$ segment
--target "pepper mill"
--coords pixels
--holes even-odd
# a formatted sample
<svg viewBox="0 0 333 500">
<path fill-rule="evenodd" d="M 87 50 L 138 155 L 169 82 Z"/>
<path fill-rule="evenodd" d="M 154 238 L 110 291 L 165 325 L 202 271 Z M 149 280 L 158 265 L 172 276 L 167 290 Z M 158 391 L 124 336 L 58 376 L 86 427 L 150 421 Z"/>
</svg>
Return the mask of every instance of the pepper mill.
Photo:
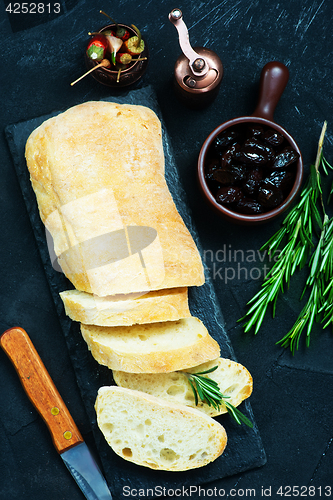
<svg viewBox="0 0 333 500">
<path fill-rule="evenodd" d="M 183 16 L 182 12 L 179 8 L 175 8 L 169 14 L 169 20 L 176 28 L 178 32 L 180 46 L 183 52 L 177 60 L 175 64 L 174 73 L 174 86 L 176 94 L 184 103 L 191 107 L 202 107 L 209 104 L 214 100 L 218 93 L 223 76 L 223 66 L 221 61 L 217 54 L 208 48 L 200 47 L 196 47 L 192 48 L 189 41 L 189 36 L 187 28 L 183 20 Z"/>
</svg>

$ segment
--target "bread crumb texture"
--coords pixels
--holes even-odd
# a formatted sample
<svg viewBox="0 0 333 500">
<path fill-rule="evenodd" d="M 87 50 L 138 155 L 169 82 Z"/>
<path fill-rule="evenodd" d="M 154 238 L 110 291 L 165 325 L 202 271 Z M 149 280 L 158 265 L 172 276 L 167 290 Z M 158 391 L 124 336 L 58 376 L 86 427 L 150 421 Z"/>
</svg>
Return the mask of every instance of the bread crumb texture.
<svg viewBox="0 0 333 500">
<path fill-rule="evenodd" d="M 157 470 L 180 471 L 202 467 L 213 461 L 223 453 L 227 443 L 227 436 L 223 426 L 198 410 L 167 402 L 162 399 L 140 392 L 114 386 L 112 387 L 100 387 L 95 405 L 98 425 L 110 447 L 121 457 L 136 464 Z"/>
<path fill-rule="evenodd" d="M 196 406 L 193 391 L 185 374 L 180 372 L 148 374 L 144 373 L 137 374 L 133 373 L 129 373 L 113 370 L 113 378 L 117 385 L 134 390 L 142 391 L 154 396 L 159 397 L 171 402 L 178 403 L 191 407 L 196 408 L 201 411 L 212 417 L 222 414 L 227 413 L 226 405 L 222 403 L 218 410 L 200 400 Z M 241 364 L 229 359 L 219 358 L 192 368 L 183 370 L 190 373 L 201 372 L 217 366 L 219 368 L 205 376 L 210 378 L 216 381 L 222 394 L 228 398 L 227 401 L 236 407 L 244 400 L 251 395 L 253 387 L 253 381 L 250 372 Z"/>
<path fill-rule="evenodd" d="M 101 326 L 116 326 L 148 323 L 177 320 L 181 318 L 190 317 L 190 313 L 188 303 L 188 290 L 185 286 L 180 288 L 166 289 L 145 293 L 121 294 L 103 297 L 76 290 L 69 290 L 61 292 L 60 296 L 64 304 L 66 314 L 73 320 L 85 324 Z"/>
<path fill-rule="evenodd" d="M 218 344 L 209 334 L 206 328 L 198 318 L 190 317 L 178 320 L 130 326 L 108 327 L 103 327 L 81 324 L 81 333 L 95 359 L 101 364 L 107 366 L 111 369 L 135 373 L 156 373 L 171 372 L 195 366 L 218 357 L 220 353 L 220 348 Z"/>
</svg>

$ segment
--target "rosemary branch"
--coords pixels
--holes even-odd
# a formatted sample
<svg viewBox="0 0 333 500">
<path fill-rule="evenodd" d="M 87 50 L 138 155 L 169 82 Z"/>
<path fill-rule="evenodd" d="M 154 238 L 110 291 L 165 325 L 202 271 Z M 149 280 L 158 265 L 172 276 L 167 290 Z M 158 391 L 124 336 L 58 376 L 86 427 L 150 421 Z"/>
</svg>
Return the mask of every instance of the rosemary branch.
<svg viewBox="0 0 333 500">
<path fill-rule="evenodd" d="M 241 411 L 226 400 L 230 396 L 225 396 L 221 393 L 218 385 L 216 381 L 208 377 L 204 376 L 216 370 L 219 366 L 215 366 L 205 371 L 194 373 L 182 372 L 187 378 L 193 392 L 196 406 L 197 406 L 200 398 L 200 400 L 217 409 L 223 404 L 224 404 L 228 412 L 238 424 L 244 423 L 251 428 L 253 428 L 253 424 Z"/>
<path fill-rule="evenodd" d="M 273 256 L 283 240 L 285 243 L 277 258 L 275 263 L 264 279 L 261 289 L 248 303 L 251 307 L 244 316 L 237 321 L 247 320 L 244 324 L 244 331 L 247 332 L 254 327 L 254 333 L 257 334 L 260 328 L 268 307 L 272 302 L 272 314 L 275 318 L 276 303 L 280 292 L 284 292 L 285 285 L 289 286 L 291 277 L 295 272 L 297 268 L 301 269 L 305 266 L 311 250 L 313 246 L 313 230 L 315 225 L 321 226 L 321 219 L 318 210 L 316 206 L 317 200 L 320 195 L 320 191 L 315 168 L 312 166 L 310 175 L 307 183 L 301 194 L 301 198 L 297 205 L 293 208 L 284 220 L 280 229 L 261 247 L 260 252 L 268 248 L 268 254 Z"/>
<path fill-rule="evenodd" d="M 310 166 L 310 173 L 305 186 L 301 193 L 299 202 L 289 213 L 285 218 L 280 229 L 262 246 L 260 250 L 268 249 L 268 255 L 273 256 L 282 243 L 283 248 L 275 259 L 275 263 L 265 278 L 259 291 L 248 303 L 250 307 L 246 314 L 237 321 L 246 321 L 243 325 L 245 333 L 254 328 L 254 334 L 257 334 L 261 326 L 269 304 L 272 303 L 272 316 L 275 317 L 277 299 L 280 292 L 284 293 L 284 286 L 289 287 L 291 278 L 297 269 L 302 269 L 306 264 L 315 246 L 313 242 L 316 231 L 320 231 L 320 239 L 313 257 L 310 261 L 311 271 L 306 289 L 311 289 L 309 301 L 303 309 L 293 329 L 280 341 L 284 347 L 290 343 L 293 351 L 298 344 L 299 337 L 307 321 L 310 332 L 315 316 L 321 311 L 325 311 L 327 321 L 333 323 L 333 308 L 328 300 L 333 297 L 333 287 L 329 282 L 323 290 L 321 275 L 317 276 L 317 260 L 323 251 L 323 237 L 325 241 L 325 249 L 329 243 L 329 238 L 324 238 L 325 234 L 330 234 L 327 227 L 328 221 L 325 211 L 321 181 L 320 166 L 327 175 L 329 170 L 333 168 L 323 156 L 323 146 L 327 125 L 326 120 L 323 125 L 319 140 L 315 164 Z M 318 300 L 315 310 L 313 304 L 320 294 L 325 293 L 327 303 L 325 308 Z M 321 209 L 324 215 L 324 221 L 317 206 L 319 201 Z M 320 281 L 320 291 L 318 288 L 317 277 Z"/>
<path fill-rule="evenodd" d="M 285 336 L 277 343 L 285 347 L 289 347 L 293 353 L 299 348 L 299 341 L 303 330 L 307 325 L 306 334 L 306 346 L 310 346 L 310 335 L 314 322 L 321 321 L 321 312 L 332 305 L 329 301 L 325 300 L 324 293 L 330 283 L 332 274 L 328 271 L 333 269 L 333 240 L 332 236 L 333 226 L 333 219 L 329 220 L 325 213 L 323 226 L 318 244 L 315 251 L 312 255 L 309 265 L 310 269 L 310 273 L 308 278 L 301 299 L 306 290 L 310 289 L 310 293 L 306 303 L 293 326 Z"/>
<path fill-rule="evenodd" d="M 323 294 L 322 299 L 323 303 L 320 312 L 323 313 L 322 323 L 324 323 L 323 328 L 326 328 L 331 323 L 333 327 L 333 217 L 328 223 L 326 234 L 326 244 L 324 248 L 322 253 L 322 257 L 321 270 L 324 275 Z"/>
</svg>

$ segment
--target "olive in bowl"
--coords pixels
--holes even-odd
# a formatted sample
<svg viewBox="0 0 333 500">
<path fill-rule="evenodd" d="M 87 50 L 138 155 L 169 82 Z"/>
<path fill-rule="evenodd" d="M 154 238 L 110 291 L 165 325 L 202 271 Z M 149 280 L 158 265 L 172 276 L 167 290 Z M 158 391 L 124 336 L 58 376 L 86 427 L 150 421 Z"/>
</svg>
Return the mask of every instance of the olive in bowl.
<svg viewBox="0 0 333 500">
<path fill-rule="evenodd" d="M 301 152 L 296 142 L 288 132 L 273 121 L 273 111 L 288 81 L 289 72 L 283 64 L 278 62 L 270 62 L 262 69 L 259 102 L 253 115 L 232 119 L 222 124 L 212 131 L 203 143 L 198 160 L 198 177 L 200 190 L 208 203 L 220 216 L 237 223 L 250 225 L 266 222 L 278 216 L 290 206 L 300 191 L 303 175 L 303 162 Z"/>
<path fill-rule="evenodd" d="M 199 155 L 198 167 L 199 185 L 204 196 L 209 203 L 219 214 L 236 222 L 248 224 L 255 224 L 269 220 L 278 215 L 288 208 L 298 193 L 301 185 L 303 170 L 301 155 L 299 149 L 292 139 L 269 124 L 265 124 L 261 118 L 259 122 L 237 119 L 234 124 L 222 129 L 218 127 L 207 139 Z"/>
</svg>

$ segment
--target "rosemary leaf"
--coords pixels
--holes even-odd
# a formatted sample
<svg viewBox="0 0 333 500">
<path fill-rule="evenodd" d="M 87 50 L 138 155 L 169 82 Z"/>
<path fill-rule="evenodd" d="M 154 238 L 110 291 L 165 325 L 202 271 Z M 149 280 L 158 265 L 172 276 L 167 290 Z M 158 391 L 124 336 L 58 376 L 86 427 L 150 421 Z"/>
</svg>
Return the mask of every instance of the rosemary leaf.
<svg viewBox="0 0 333 500">
<path fill-rule="evenodd" d="M 226 405 L 226 407 L 228 412 L 240 426 L 241 422 L 241 421 L 238 415 L 235 411 L 235 407 L 234 407 L 231 405 Z"/>
<path fill-rule="evenodd" d="M 203 391 L 198 378 L 196 376 L 194 379 L 195 386 L 198 393 L 199 398 L 203 401 L 207 400 L 206 395 Z"/>
<path fill-rule="evenodd" d="M 211 373 L 215 371 L 218 367 L 217 365 L 213 367 L 204 371 L 200 372 L 196 372 L 195 374 L 197 375 L 201 375 Z"/>
<path fill-rule="evenodd" d="M 258 318 L 256 328 L 254 333 L 257 334 L 261 325 L 263 320 L 266 313 L 267 306 L 264 306 L 261 311 L 260 316 Z"/>
<path fill-rule="evenodd" d="M 235 407 L 229 403 L 227 402 L 225 402 L 226 407 L 228 411 L 239 424 L 244 423 L 251 428 L 253 428 L 253 423 L 241 412 Z"/>
<path fill-rule="evenodd" d="M 248 314 L 250 314 L 265 300 L 265 296 L 263 294 L 258 301 L 254 304 L 253 304 L 251 308 L 249 309 Z"/>
<path fill-rule="evenodd" d="M 195 388 L 191 379 L 191 378 L 188 377 L 188 382 L 189 382 L 193 392 L 194 393 L 195 403 L 196 407 L 198 404 L 198 397 L 197 392 Z"/>
<path fill-rule="evenodd" d="M 326 224 L 327 228 L 325 242 L 324 240 L 323 256 L 320 268 L 320 272 L 322 276 L 322 304 L 319 312 L 323 313 L 322 321 L 324 329 L 331 323 L 333 327 L 333 217 Z"/>
<path fill-rule="evenodd" d="M 325 167 L 326 166 L 331 170 L 333 171 L 333 167 L 326 159 L 323 155 L 322 153 L 322 161 L 324 165 L 325 163 Z"/>
<path fill-rule="evenodd" d="M 187 378 L 194 394 L 196 407 L 198 405 L 199 399 L 218 410 L 222 404 L 224 404 L 229 414 L 235 419 L 238 424 L 244 423 L 252 428 L 253 426 L 252 422 L 241 412 L 230 403 L 226 401 L 229 397 L 222 394 L 216 381 L 206 376 L 201 376 L 215 371 L 218 367 L 216 366 L 205 371 L 194 373 L 182 372 Z"/>
<path fill-rule="evenodd" d="M 322 228 L 322 220 L 320 216 L 319 212 L 315 204 L 315 202 L 316 201 L 312 200 L 311 201 L 312 206 L 311 207 L 313 215 L 318 226 L 321 231 Z"/>
</svg>

